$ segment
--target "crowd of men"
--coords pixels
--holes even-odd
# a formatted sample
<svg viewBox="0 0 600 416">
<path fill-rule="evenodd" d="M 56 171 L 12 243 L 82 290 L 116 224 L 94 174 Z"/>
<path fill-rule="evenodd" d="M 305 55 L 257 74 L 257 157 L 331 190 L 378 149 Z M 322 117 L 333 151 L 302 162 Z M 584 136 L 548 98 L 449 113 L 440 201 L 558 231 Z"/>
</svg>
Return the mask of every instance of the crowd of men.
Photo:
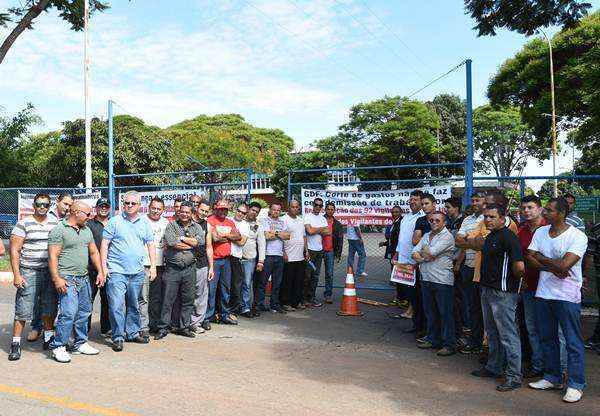
<svg viewBox="0 0 600 416">
<path fill-rule="evenodd" d="M 438 356 L 448 356 L 456 353 L 479 354 L 482 367 L 472 372 L 473 376 L 504 380 L 495 388 L 503 393 L 521 387 L 523 378 L 535 379 L 528 386 L 540 390 L 567 389 L 562 400 L 575 403 L 581 399 L 585 386 L 584 347 L 600 349 L 600 321 L 593 336 L 584 343 L 581 324 L 581 291 L 591 263 L 584 223 L 573 210 L 575 199 L 572 195 L 550 199 L 542 208 L 542 201 L 536 196 L 526 196 L 521 200 L 517 219 L 507 213 L 509 201 L 501 191 L 475 192 L 463 216 L 460 198 L 451 197 L 445 201 L 443 210 L 439 208 L 433 195 L 417 190 L 410 194 L 409 211 L 403 217 L 399 206 L 392 209 L 392 223 L 386 230 L 386 254 L 393 266 L 405 270 L 415 270 L 415 285 L 397 284 L 396 305 L 407 306 L 406 312 L 399 316 L 412 319 L 414 325 L 404 332 L 415 334 L 418 348 L 435 350 Z M 530 363 L 526 369 L 521 366 L 523 362 Z"/>
<path fill-rule="evenodd" d="M 335 217 L 335 204 L 315 198 L 311 212 L 301 216 L 300 202 L 292 200 L 283 216 L 281 204 L 272 203 L 265 218 L 258 220 L 261 207 L 258 203 L 232 205 L 224 199 L 211 206 L 199 196 L 175 200 L 173 218 L 164 218 L 165 202 L 157 196 L 150 201 L 147 215 L 140 214 L 141 195 L 134 191 L 124 194 L 121 212 L 111 217 L 110 200 L 99 198 L 92 216 L 92 207 L 65 194 L 59 196 L 55 210 L 50 212 L 51 198 L 46 194 L 35 195 L 32 215 L 19 220 L 10 237 L 10 256 L 16 289 L 14 328 L 9 360 L 21 359 L 21 336 L 26 322 L 32 322 L 27 341 L 43 340 L 43 346 L 57 362 L 70 362 L 72 354 L 96 355 L 100 352 L 88 343 L 94 298 L 100 294 L 100 335 L 110 339 L 113 351 L 121 352 L 126 342 L 145 344 L 175 334 L 191 338 L 211 329 L 211 323 L 237 325 L 240 317 L 253 320 L 265 312 L 281 313 L 323 306 L 316 292 L 322 265 L 325 272 L 324 303 L 332 303 L 334 262 L 341 260 L 344 234 L 348 240 L 348 266 L 358 255 L 357 274 L 365 278 L 365 252 L 360 225 L 344 227 Z M 574 197 L 551 198 L 544 207 L 536 195 L 522 198 L 518 219 L 507 214 L 508 200 L 501 191 L 476 192 L 463 213 L 460 198 L 450 197 L 440 209 L 433 195 L 414 190 L 409 197 L 409 211 L 403 215 L 399 206 L 392 208 L 392 224 L 386 228 L 386 256 L 394 267 L 408 267 L 415 272 L 414 285 L 397 284 L 395 304 L 408 306 L 402 317 L 411 318 L 414 326 L 406 331 L 415 335 L 418 348 L 435 350 L 438 356 L 481 353 L 488 342 L 482 368 L 473 371 L 472 376 L 503 379 L 496 390 L 509 391 L 521 387 L 523 378 L 538 378 L 528 386 L 541 390 L 567 388 L 563 399 L 568 402 L 580 401 L 585 386 L 584 347 L 600 347 L 600 322 L 593 337 L 584 344 L 581 326 L 581 293 L 584 273 L 588 270 L 587 240 L 581 219 L 573 212 Z M 523 356 L 528 356 L 529 368 L 522 369 Z"/>
</svg>

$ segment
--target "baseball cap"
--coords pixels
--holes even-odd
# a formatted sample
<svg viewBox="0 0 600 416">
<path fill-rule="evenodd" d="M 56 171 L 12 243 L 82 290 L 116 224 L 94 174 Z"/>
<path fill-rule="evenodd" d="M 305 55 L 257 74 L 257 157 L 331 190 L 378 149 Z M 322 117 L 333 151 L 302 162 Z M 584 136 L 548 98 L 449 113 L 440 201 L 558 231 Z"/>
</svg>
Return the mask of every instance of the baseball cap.
<svg viewBox="0 0 600 416">
<path fill-rule="evenodd" d="M 96 203 L 96 207 L 101 207 L 99 206 L 105 205 L 109 206 L 111 205 L 108 199 L 109 198 L 107 198 L 101 197 L 103 198 L 99 198 Z"/>
<path fill-rule="evenodd" d="M 229 209 L 229 204 L 228 202 L 224 200 L 220 200 L 215 204 L 214 209 Z"/>
</svg>

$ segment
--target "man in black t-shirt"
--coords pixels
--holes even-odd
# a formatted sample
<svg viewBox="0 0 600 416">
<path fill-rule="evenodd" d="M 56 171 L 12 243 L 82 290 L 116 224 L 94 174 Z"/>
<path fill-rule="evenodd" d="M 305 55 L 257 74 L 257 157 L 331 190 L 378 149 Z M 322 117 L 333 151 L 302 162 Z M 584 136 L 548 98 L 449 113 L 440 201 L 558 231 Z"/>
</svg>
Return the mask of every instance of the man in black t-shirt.
<svg viewBox="0 0 600 416">
<path fill-rule="evenodd" d="M 473 376 L 495 378 L 500 377 L 506 363 L 506 379 L 504 383 L 497 386 L 496 390 L 503 392 L 513 390 L 521 387 L 522 376 L 521 367 L 521 343 L 516 318 L 516 311 L 522 279 L 524 272 L 524 263 L 519 241 L 516 235 L 505 226 L 506 208 L 502 205 L 488 204 L 484 211 L 484 218 L 485 224 L 490 233 L 485 239 L 482 251 L 481 280 L 480 281 L 482 306 L 485 330 L 488 336 L 489 353 L 487 363 L 483 368 L 472 372 Z"/>
</svg>

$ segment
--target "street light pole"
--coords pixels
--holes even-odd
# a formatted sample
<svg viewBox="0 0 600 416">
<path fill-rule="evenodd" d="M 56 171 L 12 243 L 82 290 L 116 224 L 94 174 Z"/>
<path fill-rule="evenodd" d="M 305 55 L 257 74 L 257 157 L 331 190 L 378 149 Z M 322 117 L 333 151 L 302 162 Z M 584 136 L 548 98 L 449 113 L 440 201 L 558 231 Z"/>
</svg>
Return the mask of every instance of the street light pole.
<svg viewBox="0 0 600 416">
<path fill-rule="evenodd" d="M 549 47 L 550 78 L 551 90 L 551 99 L 552 121 L 552 150 L 553 172 L 554 180 L 553 189 L 553 193 L 554 197 L 558 197 L 558 186 L 556 177 L 557 147 L 556 115 L 555 102 L 554 70 L 553 69 L 553 53 L 551 41 L 543 30 L 539 29 L 548 43 Z"/>
</svg>

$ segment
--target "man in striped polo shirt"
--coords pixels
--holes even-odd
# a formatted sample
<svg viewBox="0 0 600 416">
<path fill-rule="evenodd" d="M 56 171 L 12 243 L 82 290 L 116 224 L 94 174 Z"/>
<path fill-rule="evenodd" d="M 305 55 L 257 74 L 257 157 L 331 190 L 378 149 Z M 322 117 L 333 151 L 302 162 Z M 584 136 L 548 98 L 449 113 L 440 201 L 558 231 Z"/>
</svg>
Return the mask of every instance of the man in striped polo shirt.
<svg viewBox="0 0 600 416">
<path fill-rule="evenodd" d="M 48 234 L 58 223 L 56 218 L 48 215 L 50 204 L 50 197 L 46 194 L 37 194 L 34 198 L 34 214 L 22 219 L 15 225 L 10 238 L 10 255 L 14 278 L 13 284 L 17 289 L 15 301 L 15 313 L 12 343 L 8 359 L 14 361 L 20 359 L 21 355 L 20 341 L 22 332 L 26 322 L 32 320 L 38 310 L 41 310 L 44 329 L 44 348 L 47 349 L 53 334 L 53 324 L 56 313 L 57 301 L 55 288 L 50 279 L 48 268 Z"/>
</svg>

